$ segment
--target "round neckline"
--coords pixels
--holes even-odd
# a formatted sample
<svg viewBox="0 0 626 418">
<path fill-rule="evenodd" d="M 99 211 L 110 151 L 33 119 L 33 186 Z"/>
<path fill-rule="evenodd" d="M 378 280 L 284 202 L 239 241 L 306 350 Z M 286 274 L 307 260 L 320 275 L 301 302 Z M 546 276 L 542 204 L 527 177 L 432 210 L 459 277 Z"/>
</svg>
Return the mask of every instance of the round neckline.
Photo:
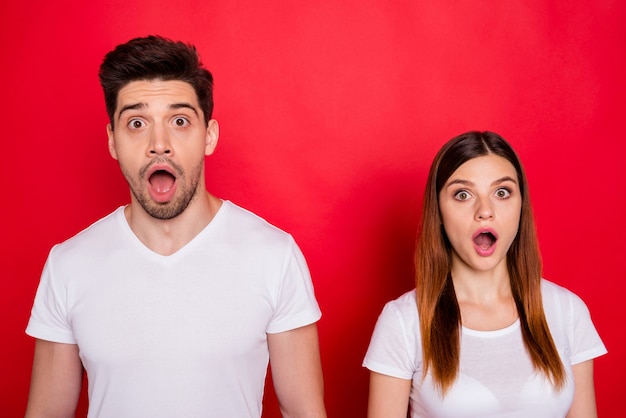
<svg viewBox="0 0 626 418">
<path fill-rule="evenodd" d="M 462 326 L 462 332 L 468 335 L 480 337 L 496 337 L 512 333 L 520 328 L 520 320 L 518 317 L 513 323 L 503 328 L 495 330 L 485 330 L 487 331 L 477 330 L 473 329 Z"/>
</svg>

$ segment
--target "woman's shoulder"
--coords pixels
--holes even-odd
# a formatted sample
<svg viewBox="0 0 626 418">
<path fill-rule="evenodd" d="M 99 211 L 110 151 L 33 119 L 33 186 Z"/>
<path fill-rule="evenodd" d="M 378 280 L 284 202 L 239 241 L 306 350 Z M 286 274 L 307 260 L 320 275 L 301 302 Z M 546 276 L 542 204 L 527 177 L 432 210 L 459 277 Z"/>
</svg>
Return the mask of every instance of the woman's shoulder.
<svg viewBox="0 0 626 418">
<path fill-rule="evenodd" d="M 413 311 L 417 309 L 416 298 L 416 293 L 415 289 L 411 289 L 413 290 L 408 291 L 395 299 L 390 301 L 386 303 L 385 307 L 393 308 L 394 309 L 400 311 L 410 310 Z"/>
<path fill-rule="evenodd" d="M 386 302 L 379 317 L 382 322 L 392 321 L 407 324 L 413 324 L 418 322 L 418 317 L 415 288 L 390 301 Z"/>
<path fill-rule="evenodd" d="M 549 280 L 542 278 L 541 283 L 542 298 L 544 299 L 544 302 L 548 301 L 557 302 L 560 304 L 564 303 L 569 304 L 585 304 L 580 297 L 570 290 Z"/>
<path fill-rule="evenodd" d="M 542 279 L 541 286 L 544 311 L 549 322 L 559 319 L 569 321 L 573 321 L 577 318 L 581 317 L 589 317 L 589 311 L 587 306 L 583 300 L 576 294 L 570 290 L 549 280 Z"/>
<path fill-rule="evenodd" d="M 586 360 L 594 358 L 606 353 L 606 349 L 602 342 L 594 325 L 588 308 L 584 301 L 577 295 L 564 287 L 543 279 L 541 286 L 544 311 L 552 336 L 557 347 L 567 353 L 570 364 L 576 364 Z"/>
</svg>

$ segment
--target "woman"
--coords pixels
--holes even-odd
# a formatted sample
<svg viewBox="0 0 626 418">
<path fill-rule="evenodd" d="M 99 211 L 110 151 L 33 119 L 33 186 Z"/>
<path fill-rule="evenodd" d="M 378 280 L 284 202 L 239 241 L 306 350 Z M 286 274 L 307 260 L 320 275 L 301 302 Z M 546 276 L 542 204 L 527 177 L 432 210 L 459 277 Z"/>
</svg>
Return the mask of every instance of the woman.
<svg viewBox="0 0 626 418">
<path fill-rule="evenodd" d="M 379 318 L 363 365 L 371 371 L 368 417 L 406 417 L 410 409 L 410 417 L 596 417 L 593 375 L 593 359 L 607 352 L 592 323 L 586 305 L 573 293 L 541 278 L 541 263 L 525 174 L 518 156 L 503 138 L 493 132 L 469 132 L 452 139 L 438 152 L 431 167 L 425 192 L 421 230 L 416 253 L 416 289 L 387 304 Z"/>
</svg>

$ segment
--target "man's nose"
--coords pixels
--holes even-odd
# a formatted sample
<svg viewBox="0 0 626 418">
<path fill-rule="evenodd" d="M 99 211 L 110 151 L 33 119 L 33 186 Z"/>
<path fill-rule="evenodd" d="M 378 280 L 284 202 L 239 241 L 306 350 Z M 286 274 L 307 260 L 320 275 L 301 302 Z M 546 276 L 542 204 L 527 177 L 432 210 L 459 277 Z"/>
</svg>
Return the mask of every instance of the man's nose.
<svg viewBox="0 0 626 418">
<path fill-rule="evenodd" d="M 148 153 L 150 157 L 157 156 L 166 155 L 170 156 L 172 154 L 172 150 L 169 133 L 167 129 L 158 125 L 153 127 L 151 131 L 150 143 L 148 149 Z"/>
</svg>

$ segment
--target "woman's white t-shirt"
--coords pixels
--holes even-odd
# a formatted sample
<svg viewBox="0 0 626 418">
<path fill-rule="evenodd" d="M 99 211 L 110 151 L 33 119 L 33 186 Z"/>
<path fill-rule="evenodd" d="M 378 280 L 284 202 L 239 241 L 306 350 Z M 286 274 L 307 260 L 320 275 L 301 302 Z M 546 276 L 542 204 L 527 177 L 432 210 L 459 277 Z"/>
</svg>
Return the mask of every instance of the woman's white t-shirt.
<svg viewBox="0 0 626 418">
<path fill-rule="evenodd" d="M 551 333 L 567 373 L 567 382 L 564 388 L 557 392 L 543 374 L 535 371 L 523 343 L 519 320 L 504 329 L 492 331 L 477 331 L 462 327 L 461 340 L 460 369 L 457 380 L 443 398 L 433 384 L 430 374 L 422 381 L 422 356 L 419 320 L 417 311 L 415 290 L 406 293 L 397 299 L 386 304 L 377 322 L 363 365 L 372 371 L 399 378 L 412 380 L 410 399 L 411 417 L 463 418 L 468 417 L 525 417 L 540 418 L 565 417 L 573 400 L 574 388 L 571 366 L 599 356 L 607 352 L 591 320 L 589 312 L 583 301 L 570 291 L 546 280 L 542 280 L 542 293 L 544 310 Z"/>
</svg>

